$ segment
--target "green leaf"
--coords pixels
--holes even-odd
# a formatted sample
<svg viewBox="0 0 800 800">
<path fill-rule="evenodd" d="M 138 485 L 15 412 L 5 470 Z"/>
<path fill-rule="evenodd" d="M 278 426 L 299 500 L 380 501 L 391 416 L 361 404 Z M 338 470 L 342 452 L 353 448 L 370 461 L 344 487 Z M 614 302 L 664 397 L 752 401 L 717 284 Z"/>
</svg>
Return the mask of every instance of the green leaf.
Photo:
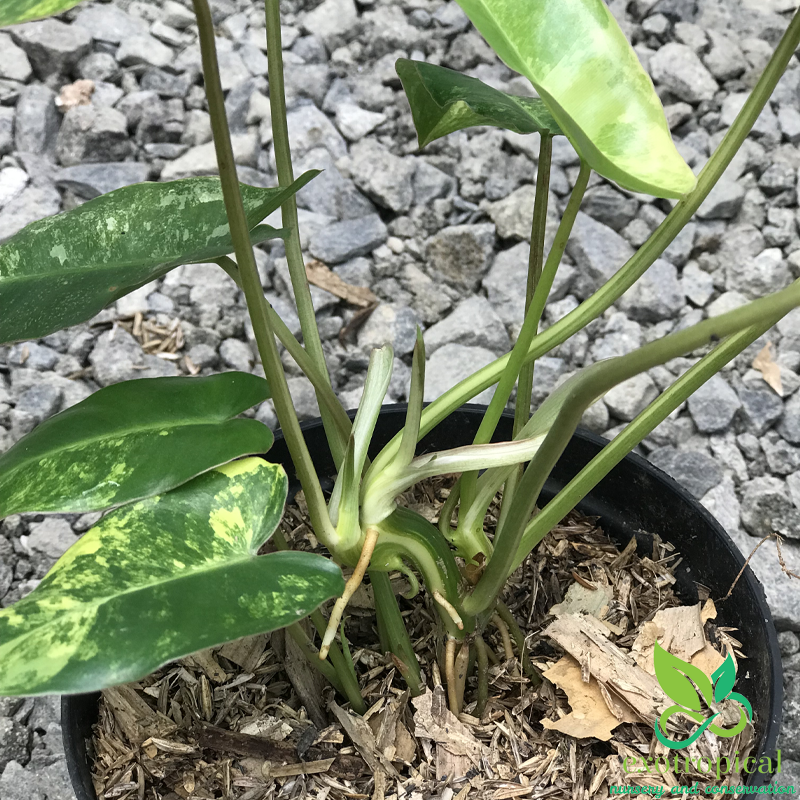
<svg viewBox="0 0 800 800">
<path fill-rule="evenodd" d="M 80 0 L 3 0 L 0 4 L 0 27 L 17 24 L 62 13 L 77 5 Z"/>
<path fill-rule="evenodd" d="M 395 65 L 410 105 L 420 148 L 437 139 L 456 131 L 475 126 L 493 126 L 524 134 L 545 132 L 552 135 L 561 134 L 559 126 L 541 99 L 511 95 L 496 89 L 475 78 L 467 76 L 446 68 L 413 60 L 399 59 Z"/>
<path fill-rule="evenodd" d="M 0 247 L 0 342 L 34 339 L 88 319 L 114 301 L 183 263 L 210 261 L 233 251 L 219 178 L 203 177 L 164 183 L 145 183 L 124 187 L 89 201 L 73 210 L 29 224 Z M 249 225 L 253 228 L 319 172 L 307 172 L 286 189 L 262 189 L 241 184 L 241 188 Z M 263 241 L 286 233 L 260 225 L 253 234 L 254 241 Z"/>
<path fill-rule="evenodd" d="M 313 554 L 287 551 L 258 557 L 256 553 L 273 532 L 282 515 L 288 484 L 283 468 L 252 457 L 215 469 L 172 491 L 114 511 L 70 548 L 33 592 L 10 608 L 0 610 L 0 695 L 86 692 L 141 678 L 168 661 L 237 638 L 279 628 L 302 618 L 325 600 L 342 592 L 345 585 L 340 570 L 329 560 Z"/>
<path fill-rule="evenodd" d="M 701 699 L 692 683 L 699 689 L 708 704 L 712 702 L 713 693 L 711 681 L 700 669 L 667 652 L 656 641 L 654 652 L 654 664 L 656 677 L 662 689 L 674 702 L 688 709 L 702 711 L 702 704 Z"/>
<path fill-rule="evenodd" d="M 596 172 L 628 189 L 662 197 L 680 197 L 695 186 L 695 176 L 674 147 L 663 109 L 650 79 L 603 0 L 530 0 L 512 3 L 505 0 L 458 0 L 462 8 L 499 56 L 511 68 L 528 78 L 580 155 Z"/>
<path fill-rule="evenodd" d="M 734 686 L 736 679 L 736 668 L 732 657 L 729 652 L 725 660 L 712 674 L 712 680 L 714 683 L 714 701 L 720 703 L 729 696 Z"/>
<path fill-rule="evenodd" d="M 269 386 L 264 379 L 244 373 L 230 372 L 209 377 L 138 379 L 109 386 L 42 423 L 0 457 L 0 517 L 23 512 L 84 512 L 104 509 L 168 491 L 200 473 L 244 455 L 267 452 L 274 438 L 268 427 L 253 419 L 231 419 L 269 396 Z"/>
</svg>

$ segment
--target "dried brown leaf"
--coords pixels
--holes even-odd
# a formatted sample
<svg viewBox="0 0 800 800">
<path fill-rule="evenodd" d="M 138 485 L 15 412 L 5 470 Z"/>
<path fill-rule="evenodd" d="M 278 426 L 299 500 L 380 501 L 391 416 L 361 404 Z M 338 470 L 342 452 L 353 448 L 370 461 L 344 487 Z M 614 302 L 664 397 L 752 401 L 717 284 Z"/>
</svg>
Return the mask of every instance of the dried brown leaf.
<svg viewBox="0 0 800 800">
<path fill-rule="evenodd" d="M 752 363 L 752 367 L 761 372 L 764 380 L 779 396 L 783 397 L 783 391 L 780 366 L 773 360 L 771 350 L 773 345 L 769 341 L 757 355 Z"/>
</svg>

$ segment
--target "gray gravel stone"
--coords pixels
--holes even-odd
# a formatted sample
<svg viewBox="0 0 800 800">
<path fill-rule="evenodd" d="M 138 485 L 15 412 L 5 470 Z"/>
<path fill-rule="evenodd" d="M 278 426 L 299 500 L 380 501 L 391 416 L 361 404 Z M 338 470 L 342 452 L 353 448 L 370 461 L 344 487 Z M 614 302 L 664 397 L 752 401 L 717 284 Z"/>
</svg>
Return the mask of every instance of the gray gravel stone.
<svg viewBox="0 0 800 800">
<path fill-rule="evenodd" d="M 639 280 L 619 299 L 619 306 L 629 317 L 638 321 L 652 323 L 675 318 L 685 304 L 685 297 L 676 267 L 664 259 L 657 259 Z"/>
<path fill-rule="evenodd" d="M 116 55 L 117 60 L 123 67 L 131 67 L 144 65 L 158 67 L 166 67 L 172 62 L 174 55 L 173 50 L 149 34 L 145 33 L 140 35 L 126 36 L 122 41 Z M 223 54 L 220 52 L 220 73 L 223 69 Z"/>
<path fill-rule="evenodd" d="M 355 183 L 364 193 L 381 206 L 397 213 L 403 213 L 410 208 L 413 198 L 412 180 L 416 167 L 413 160 L 409 158 L 401 159 L 391 153 L 380 144 L 372 140 L 367 140 L 354 146 L 351 151 L 351 172 Z"/>
<path fill-rule="evenodd" d="M 712 189 L 697 211 L 697 217 L 704 220 L 733 219 L 739 212 L 745 199 L 745 189 L 738 183 L 728 178 L 723 176 Z"/>
<path fill-rule="evenodd" d="M 739 532 L 741 520 L 740 513 L 740 505 L 732 478 L 726 476 L 719 484 L 711 489 L 701 498 L 701 502 L 730 535 L 734 535 Z"/>
<path fill-rule="evenodd" d="M 71 108 L 65 116 L 56 140 L 56 154 L 59 161 L 65 168 L 87 162 L 111 162 L 122 161 L 131 153 L 132 145 L 128 137 L 126 117 L 120 112 L 111 108 L 90 105 Z"/>
<path fill-rule="evenodd" d="M 336 124 L 339 130 L 346 139 L 351 142 L 357 142 L 383 123 L 387 119 L 384 114 L 366 110 L 353 103 L 343 103 L 338 108 L 336 114 Z"/>
<path fill-rule="evenodd" d="M 619 232 L 635 217 L 639 207 L 639 202 L 634 198 L 624 194 L 608 184 L 603 183 L 586 191 L 582 205 L 584 212 L 597 221 Z"/>
<path fill-rule="evenodd" d="M 780 419 L 783 414 L 783 402 L 774 392 L 767 390 L 757 390 L 742 388 L 737 391 L 742 404 L 741 413 L 748 426 L 748 430 L 758 436 L 762 435 Z"/>
<path fill-rule="evenodd" d="M 704 307 L 714 294 L 715 290 L 713 277 L 708 273 L 701 269 L 696 262 L 691 261 L 684 266 L 681 275 L 681 286 L 686 298 L 698 307 Z"/>
<path fill-rule="evenodd" d="M 417 159 L 415 173 L 412 181 L 414 196 L 414 204 L 425 206 L 436 199 L 447 196 L 453 192 L 456 184 L 454 178 L 431 164 L 422 159 Z"/>
<path fill-rule="evenodd" d="M 174 363 L 153 355 L 145 355 L 137 341 L 124 330 L 118 329 L 101 334 L 89 357 L 95 379 L 100 386 L 105 386 L 122 381 L 141 378 L 174 376 L 179 374 Z"/>
<path fill-rule="evenodd" d="M 14 144 L 14 123 L 15 113 L 13 108 L 0 107 L 0 156 L 8 154 L 12 151 Z"/>
<path fill-rule="evenodd" d="M 731 422 L 737 410 L 741 407 L 741 403 L 735 392 L 721 376 L 715 375 L 699 388 L 688 400 L 688 407 L 693 420 L 700 431 L 704 433 L 713 433 L 725 430 Z"/>
<path fill-rule="evenodd" d="M 795 393 L 786 403 L 783 418 L 777 428 L 780 435 L 789 442 L 793 444 L 800 445 L 800 393 Z"/>
<path fill-rule="evenodd" d="M 488 298 L 494 309 L 506 325 L 520 327 L 524 318 L 524 295 L 518 288 L 526 284 L 528 267 L 529 245 L 524 241 L 509 249 L 501 251 L 496 255 L 489 271 L 482 281 L 482 286 L 486 290 Z M 549 297 L 550 303 L 562 300 L 571 287 L 576 271 L 569 263 L 563 262 L 557 272 Z"/>
<path fill-rule="evenodd" d="M 309 244 L 309 250 L 314 257 L 329 265 L 339 264 L 353 258 L 369 254 L 385 241 L 388 235 L 387 228 L 376 213 L 359 219 L 346 219 L 323 228 L 311 237 Z"/>
<path fill-rule="evenodd" d="M 81 7 L 75 19 L 75 24 L 91 32 L 93 39 L 114 44 L 119 44 L 130 37 L 147 35 L 149 26 L 145 20 L 132 16 L 117 6 L 108 4 Z"/>
<path fill-rule="evenodd" d="M 300 174 L 313 168 L 323 171 L 298 192 L 297 199 L 299 205 L 304 208 L 339 219 L 356 219 L 367 216 L 375 211 L 373 204 L 358 191 L 354 184 L 349 178 L 345 178 L 337 168 L 331 155 L 324 149 L 318 148 L 311 151 L 296 162 L 296 173 Z"/>
<path fill-rule="evenodd" d="M 331 46 L 335 44 L 350 31 L 357 22 L 358 15 L 355 3 L 351 0 L 326 0 L 305 15 L 302 22 L 304 28 L 310 33 Z"/>
<path fill-rule="evenodd" d="M 17 106 L 15 126 L 15 147 L 18 151 L 40 155 L 51 152 L 55 148 L 56 138 L 62 121 L 55 105 L 55 94 L 47 87 L 41 84 L 31 84 L 22 90 Z"/>
<path fill-rule="evenodd" d="M 507 352 L 510 348 L 511 344 L 503 322 L 493 309 L 491 303 L 483 297 L 477 295 L 468 298 L 457 305 L 450 315 L 429 328 L 425 333 L 424 339 L 427 354 L 431 355 L 439 348 L 449 343 L 454 343 L 470 346 L 477 346 L 501 354 Z"/>
<path fill-rule="evenodd" d="M 47 517 L 42 522 L 30 524 L 30 534 L 27 544 L 31 552 L 41 555 L 52 561 L 58 559 L 77 539 L 70 525 L 66 520 L 56 517 Z"/>
<path fill-rule="evenodd" d="M 0 718 L 0 771 L 4 771 L 10 761 L 23 761 L 28 759 L 27 747 L 30 736 L 26 727 L 12 719 Z"/>
<path fill-rule="evenodd" d="M 791 538 L 800 538 L 800 512 L 791 502 L 784 482 L 774 476 L 757 477 L 742 486 L 742 522 L 746 530 L 755 537 L 762 537 L 775 532 Z"/>
<path fill-rule="evenodd" d="M 611 389 L 603 398 L 607 407 L 616 418 L 625 421 L 630 421 L 638 414 L 653 400 L 659 395 L 658 389 L 652 379 L 646 372 L 628 380 Z"/>
<path fill-rule="evenodd" d="M 150 169 L 147 164 L 135 162 L 114 162 L 92 164 L 82 163 L 61 169 L 56 175 L 56 185 L 63 188 L 68 188 L 78 196 L 86 199 L 90 199 L 122 187 L 146 181 L 150 173 Z"/>
<path fill-rule="evenodd" d="M 580 297 L 585 297 L 605 283 L 635 252 L 628 242 L 612 229 L 593 219 L 583 212 L 578 212 L 571 237 L 567 247 L 567 252 L 574 262 L 582 280 Z"/>
<path fill-rule="evenodd" d="M 26 53 L 38 78 L 43 80 L 54 75 L 68 76 L 80 60 L 90 52 L 92 37 L 87 30 L 77 25 L 68 25 L 54 18 L 42 20 L 23 24 L 10 29 L 11 36 Z"/>
<path fill-rule="evenodd" d="M 693 104 L 712 99 L 718 88 L 717 82 L 692 49 L 688 46 L 676 43 L 667 43 L 650 58 L 650 71 L 654 80 L 664 86 L 680 99 Z"/>
<path fill-rule="evenodd" d="M 460 289 L 471 291 L 475 289 L 486 272 L 491 260 L 495 239 L 495 227 L 490 222 L 472 225 L 458 225 L 447 227 L 429 239 L 425 246 L 426 267 Z"/>
<path fill-rule="evenodd" d="M 245 372 L 250 372 L 253 366 L 255 360 L 253 352 L 249 345 L 239 339 L 229 338 L 222 342 L 220 348 L 219 353 L 225 365 L 235 370 L 239 370 Z"/>
<path fill-rule="evenodd" d="M 166 165 L 161 174 L 161 180 L 173 180 L 181 178 L 213 174 L 217 173 L 216 157 L 213 142 L 204 144 L 191 148 L 182 155 Z M 248 133 L 231 135 L 231 141 L 236 163 L 243 166 L 255 167 L 258 161 L 259 143 L 256 135 Z"/>
<path fill-rule="evenodd" d="M 287 383 L 294 407 L 299 419 L 312 419 L 319 416 L 319 408 L 315 392 L 313 386 L 307 378 L 303 377 L 292 377 L 287 379 Z"/>
<path fill-rule="evenodd" d="M 0 796 L 5 800 L 74 800 L 74 795 L 64 759 L 59 757 L 54 763 L 37 769 L 23 767 L 18 761 L 11 761 L 0 777 Z"/>
<path fill-rule="evenodd" d="M 388 344 L 392 346 L 396 357 L 400 357 L 411 353 L 416 342 L 417 318 L 413 311 L 406 306 L 392 303 L 381 303 L 373 312 L 361 328 L 358 334 L 358 346 L 367 351 Z"/>
<path fill-rule="evenodd" d="M 753 260 L 730 261 L 727 265 L 726 272 L 726 285 L 733 290 L 740 291 L 754 299 L 787 286 L 792 281 L 792 276 L 779 248 L 769 248 L 761 253 Z"/>
<path fill-rule="evenodd" d="M 480 347 L 471 347 L 451 343 L 440 348 L 428 359 L 426 367 L 426 380 L 424 398 L 426 402 L 432 401 L 479 369 L 495 360 L 496 356 L 490 351 Z M 494 392 L 494 386 L 483 391 L 469 402 L 486 403 L 490 402 Z"/>
<path fill-rule="evenodd" d="M 304 105 L 290 111 L 287 115 L 287 122 L 293 153 L 296 157 L 301 157 L 309 151 L 317 147 L 324 147 L 335 158 L 339 158 L 346 154 L 347 148 L 345 140 L 325 114 L 313 105 Z"/>
<path fill-rule="evenodd" d="M 721 482 L 723 478 L 723 470 L 717 462 L 703 452 L 691 450 L 687 451 L 680 451 L 672 447 L 665 447 L 650 454 L 649 460 L 658 467 L 673 477 L 698 499 L 703 498 L 707 493 Z"/>
<path fill-rule="evenodd" d="M 24 50 L 16 45 L 8 34 L 0 33 L 0 78 L 7 79 L 24 83 L 28 81 L 32 74 L 31 64 Z"/>
<path fill-rule="evenodd" d="M 29 185 L 12 203 L 8 203 L 0 212 L 0 241 L 9 238 L 30 223 L 60 212 L 61 198 L 54 186 L 46 185 Z"/>
</svg>

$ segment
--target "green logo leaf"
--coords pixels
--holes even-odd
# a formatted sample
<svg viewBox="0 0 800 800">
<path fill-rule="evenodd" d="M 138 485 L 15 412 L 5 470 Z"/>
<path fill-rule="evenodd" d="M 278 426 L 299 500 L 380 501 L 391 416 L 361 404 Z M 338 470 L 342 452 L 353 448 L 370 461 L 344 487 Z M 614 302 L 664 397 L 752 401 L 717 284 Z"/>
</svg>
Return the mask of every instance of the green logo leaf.
<svg viewBox="0 0 800 800">
<path fill-rule="evenodd" d="M 656 677 L 661 687 L 672 700 L 682 707 L 696 711 L 702 711 L 702 701 L 697 689 L 702 693 L 702 697 L 710 706 L 713 696 L 712 684 L 708 677 L 698 668 L 667 652 L 656 641 L 654 653 L 654 664 Z"/>
<path fill-rule="evenodd" d="M 736 671 L 734 661 L 729 652 L 723 664 L 712 673 L 712 679 L 714 682 L 714 700 L 718 703 L 727 698 L 730 694 L 734 686 L 736 678 Z"/>
</svg>

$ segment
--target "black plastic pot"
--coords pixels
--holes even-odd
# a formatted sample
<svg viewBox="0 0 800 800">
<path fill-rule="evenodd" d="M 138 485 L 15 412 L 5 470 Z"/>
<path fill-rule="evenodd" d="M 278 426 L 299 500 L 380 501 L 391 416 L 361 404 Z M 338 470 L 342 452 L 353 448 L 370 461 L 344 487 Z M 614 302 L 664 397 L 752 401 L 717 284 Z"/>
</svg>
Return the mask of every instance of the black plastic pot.
<svg viewBox="0 0 800 800">
<path fill-rule="evenodd" d="M 723 598 L 744 564 L 744 557 L 717 521 L 680 484 L 639 456 L 629 454 L 578 506 L 587 515 L 599 516 L 604 531 L 621 547 L 635 534 L 641 551 L 650 553 L 653 533 L 675 545 L 684 558 L 676 573 L 676 591 L 685 603 L 698 602 L 697 582 L 709 589 L 713 599 Z M 762 586 L 748 566 L 729 600 L 717 604 L 719 624 L 735 626 L 748 658 L 736 687 L 751 703 L 756 721 L 756 756 L 775 756 L 781 717 L 783 692 L 781 659 L 775 630 Z M 77 800 L 95 800 L 91 779 L 91 729 L 97 720 L 99 694 L 62 697 L 62 726 L 67 763 Z M 469 404 L 456 412 L 423 438 L 417 451 L 421 453 L 470 444 L 486 408 Z M 547 483 L 543 493 L 548 500 L 603 448 L 608 441 L 587 431 L 578 430 Z M 312 421 L 302 427 L 319 475 L 333 475 L 334 467 L 320 421 Z M 401 429 L 405 419 L 405 405 L 383 407 L 369 454 L 373 455 Z M 284 441 L 278 438 L 267 458 L 284 465 L 291 480 L 295 471 Z M 512 416 L 505 416 L 498 427 L 497 439 L 510 439 Z M 750 777 L 749 785 L 764 785 L 771 776 L 757 773 Z"/>
</svg>

